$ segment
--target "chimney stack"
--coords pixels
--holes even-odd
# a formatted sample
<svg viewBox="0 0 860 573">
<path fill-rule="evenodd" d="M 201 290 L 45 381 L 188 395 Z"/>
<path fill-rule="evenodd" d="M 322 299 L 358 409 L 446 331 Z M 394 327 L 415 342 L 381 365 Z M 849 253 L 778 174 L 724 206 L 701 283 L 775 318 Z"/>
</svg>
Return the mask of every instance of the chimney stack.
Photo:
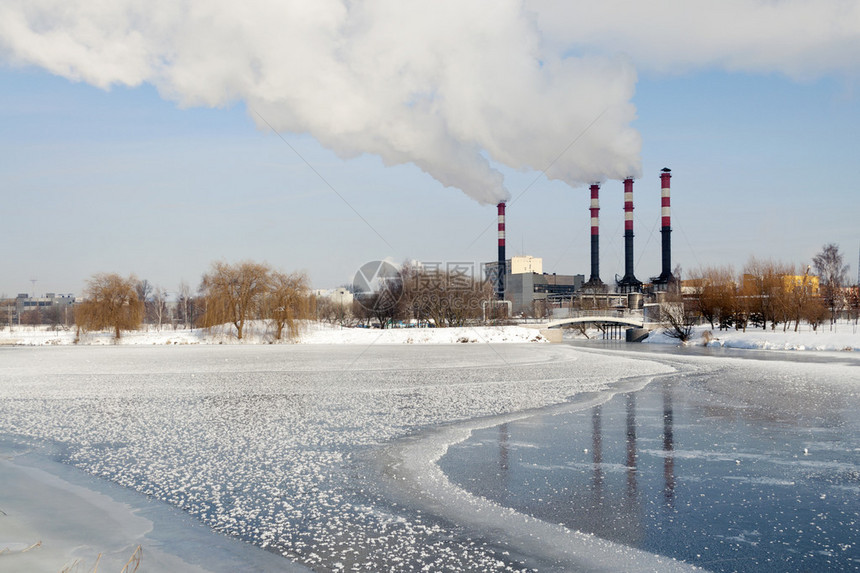
<svg viewBox="0 0 860 573">
<path fill-rule="evenodd" d="M 668 168 L 663 168 L 660 178 L 661 180 L 661 215 L 662 219 L 661 226 L 662 248 L 662 269 L 661 274 L 657 282 L 661 284 L 667 284 L 674 280 L 671 267 L 671 243 L 670 188 L 671 170 Z"/>
<path fill-rule="evenodd" d="M 504 300 L 505 296 L 505 281 L 506 267 L 505 244 L 505 202 L 501 202 L 497 204 L 498 212 L 498 258 L 497 281 L 497 296 L 500 300 Z"/>
<path fill-rule="evenodd" d="M 591 198 L 590 206 L 591 226 L 591 273 L 588 282 L 582 287 L 590 289 L 598 289 L 602 290 L 604 286 L 599 276 L 599 191 L 600 187 L 598 183 L 594 183 L 590 186 Z"/>
<path fill-rule="evenodd" d="M 625 229 L 624 235 L 625 241 L 625 275 L 618 284 L 620 288 L 621 292 L 637 292 L 641 291 L 642 283 L 636 279 L 634 275 L 633 235 L 633 178 L 629 177 L 624 180 L 624 195 Z"/>
<path fill-rule="evenodd" d="M 590 207 L 591 223 L 591 275 L 588 281 L 600 282 L 599 275 L 599 184 L 595 184 L 590 185 L 591 199 Z"/>
</svg>

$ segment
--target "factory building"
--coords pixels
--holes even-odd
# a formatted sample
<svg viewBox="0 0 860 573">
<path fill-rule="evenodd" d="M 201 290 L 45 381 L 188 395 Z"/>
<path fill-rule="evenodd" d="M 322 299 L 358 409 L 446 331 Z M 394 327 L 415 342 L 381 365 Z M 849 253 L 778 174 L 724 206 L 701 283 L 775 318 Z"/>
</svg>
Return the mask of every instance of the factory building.
<svg viewBox="0 0 860 573">
<path fill-rule="evenodd" d="M 568 299 L 583 286 L 585 279 L 584 275 L 563 275 L 542 273 L 542 258 L 530 256 L 515 256 L 504 261 L 505 269 L 503 281 L 505 288 L 505 299 L 511 302 L 511 309 L 513 316 L 544 314 L 546 309 L 559 304 L 560 299 Z M 488 263 L 484 268 L 489 280 L 497 277 L 498 263 Z"/>
</svg>

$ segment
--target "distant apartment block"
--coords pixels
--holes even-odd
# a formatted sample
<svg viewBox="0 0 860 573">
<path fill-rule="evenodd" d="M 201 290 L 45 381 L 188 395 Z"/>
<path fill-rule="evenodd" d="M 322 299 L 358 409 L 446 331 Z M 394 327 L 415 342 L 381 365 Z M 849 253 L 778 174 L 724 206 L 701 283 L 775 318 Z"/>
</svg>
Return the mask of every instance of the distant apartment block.
<svg viewBox="0 0 860 573">
<path fill-rule="evenodd" d="M 76 301 L 75 295 L 69 294 L 62 294 L 48 293 L 41 297 L 32 297 L 26 293 L 19 293 L 15 299 L 6 300 L 2 304 L 3 315 L 2 322 L 10 322 L 16 324 L 20 324 L 22 315 L 27 312 L 36 310 L 42 312 L 56 309 L 62 312 L 73 307 Z"/>
</svg>

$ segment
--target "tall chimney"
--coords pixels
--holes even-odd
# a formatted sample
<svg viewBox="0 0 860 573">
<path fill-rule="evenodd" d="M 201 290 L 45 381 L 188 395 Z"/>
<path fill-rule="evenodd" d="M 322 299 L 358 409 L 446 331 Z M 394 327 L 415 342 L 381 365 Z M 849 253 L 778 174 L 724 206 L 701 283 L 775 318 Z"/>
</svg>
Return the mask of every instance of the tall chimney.
<svg viewBox="0 0 860 573">
<path fill-rule="evenodd" d="M 498 212 L 498 258 L 497 281 L 497 295 L 500 300 L 504 300 L 505 296 L 505 281 L 506 267 L 505 244 L 505 202 L 501 202 L 497 204 Z"/>
<path fill-rule="evenodd" d="M 599 274 L 599 193 L 600 187 L 598 183 L 595 183 L 590 186 L 591 198 L 590 208 L 591 224 L 591 272 L 589 280 L 587 284 L 590 286 L 597 286 L 602 284 Z"/>
<path fill-rule="evenodd" d="M 671 265 L 671 243 L 670 196 L 670 188 L 671 170 L 668 168 L 663 168 L 660 176 L 661 182 L 661 212 L 662 222 L 661 227 L 662 249 L 662 272 L 657 282 L 667 284 L 673 280 Z"/>
<path fill-rule="evenodd" d="M 624 195 L 625 229 L 624 235 L 625 241 L 625 272 L 624 276 L 618 284 L 622 292 L 637 292 L 641 290 L 642 283 L 636 279 L 634 275 L 633 232 L 633 178 L 629 177 L 624 180 Z"/>
</svg>

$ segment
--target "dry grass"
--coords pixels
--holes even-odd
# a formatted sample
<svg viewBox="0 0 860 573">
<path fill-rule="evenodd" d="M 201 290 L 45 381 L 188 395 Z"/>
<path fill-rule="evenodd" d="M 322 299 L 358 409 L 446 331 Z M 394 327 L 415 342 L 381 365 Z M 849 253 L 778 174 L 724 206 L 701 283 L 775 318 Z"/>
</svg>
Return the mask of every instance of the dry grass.
<svg viewBox="0 0 860 573">
<path fill-rule="evenodd" d="M 120 573 L 135 573 L 139 568 L 142 557 L 142 546 L 138 545 L 133 553 L 123 568 Z"/>
<path fill-rule="evenodd" d="M 25 553 L 33 549 L 41 546 L 43 542 L 39 541 L 35 543 L 24 549 L 16 551 L 10 550 L 8 547 L 0 549 L 0 556 L 6 554 L 21 553 Z"/>
<path fill-rule="evenodd" d="M 120 572 L 121 573 L 136 573 L 140 565 L 142 557 L 142 546 L 138 545 Z M 78 560 L 64 567 L 59 573 L 73 573 L 82 563 Z M 89 573 L 98 573 L 98 568 L 102 555 L 103 554 L 99 553 L 95 563 Z"/>
</svg>

